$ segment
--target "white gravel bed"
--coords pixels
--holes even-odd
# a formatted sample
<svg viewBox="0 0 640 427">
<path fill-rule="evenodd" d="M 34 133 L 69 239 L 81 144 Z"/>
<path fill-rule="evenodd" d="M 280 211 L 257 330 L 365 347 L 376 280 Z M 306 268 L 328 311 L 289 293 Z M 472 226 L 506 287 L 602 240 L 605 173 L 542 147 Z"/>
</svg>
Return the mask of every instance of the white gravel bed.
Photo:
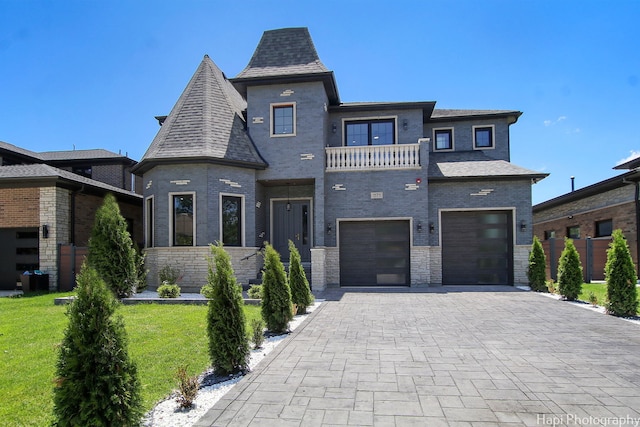
<svg viewBox="0 0 640 427">
<path fill-rule="evenodd" d="M 198 392 L 192 408 L 183 410 L 176 401 L 176 396 L 175 392 L 165 399 L 156 404 L 154 408 L 145 415 L 143 422 L 144 427 L 190 427 L 196 422 L 226 393 L 241 379 L 242 375 L 223 382 L 202 388 Z M 261 349 L 251 351 L 249 365 L 251 371 L 288 335 L 280 335 L 274 337 L 266 338 Z M 295 316 L 288 326 L 291 331 L 295 330 L 306 318 L 309 314 Z M 313 311 L 321 304 L 322 300 L 316 299 L 315 303 L 307 309 L 309 313 Z"/>
</svg>

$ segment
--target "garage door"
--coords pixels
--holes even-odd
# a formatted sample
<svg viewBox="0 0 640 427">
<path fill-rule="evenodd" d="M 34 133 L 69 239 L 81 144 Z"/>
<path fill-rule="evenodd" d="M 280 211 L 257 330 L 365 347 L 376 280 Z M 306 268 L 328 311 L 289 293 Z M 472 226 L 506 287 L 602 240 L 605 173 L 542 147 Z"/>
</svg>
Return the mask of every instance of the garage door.
<svg viewBox="0 0 640 427">
<path fill-rule="evenodd" d="M 340 282 L 342 286 L 402 285 L 410 285 L 410 235 L 409 221 L 354 221 L 352 222 L 340 222 L 339 228 L 340 250 Z"/>
<path fill-rule="evenodd" d="M 12 229 L 0 229 L 0 263 L 0 289 L 11 290 L 16 289 L 16 284 L 20 279 L 20 274 L 26 271 L 32 271 L 38 269 L 39 255 L 38 228 L 14 228 Z"/>
<path fill-rule="evenodd" d="M 475 211 L 471 212 L 442 212 L 442 264 L 443 284 L 451 285 L 478 284 L 495 284 L 508 285 L 513 283 L 513 248 L 512 215 L 510 211 Z"/>
</svg>

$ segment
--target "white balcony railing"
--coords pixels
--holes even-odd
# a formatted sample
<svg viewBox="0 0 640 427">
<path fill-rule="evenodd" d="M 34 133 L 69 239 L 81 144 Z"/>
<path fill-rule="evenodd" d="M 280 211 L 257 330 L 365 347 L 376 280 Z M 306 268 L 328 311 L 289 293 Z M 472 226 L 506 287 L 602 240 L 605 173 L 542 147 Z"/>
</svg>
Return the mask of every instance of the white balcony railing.
<svg viewBox="0 0 640 427">
<path fill-rule="evenodd" d="M 326 171 L 343 171 L 366 170 L 395 169 L 408 169 L 420 167 L 420 155 L 419 157 L 420 144 L 395 144 L 393 145 L 355 146 L 347 147 L 326 147 Z"/>
</svg>

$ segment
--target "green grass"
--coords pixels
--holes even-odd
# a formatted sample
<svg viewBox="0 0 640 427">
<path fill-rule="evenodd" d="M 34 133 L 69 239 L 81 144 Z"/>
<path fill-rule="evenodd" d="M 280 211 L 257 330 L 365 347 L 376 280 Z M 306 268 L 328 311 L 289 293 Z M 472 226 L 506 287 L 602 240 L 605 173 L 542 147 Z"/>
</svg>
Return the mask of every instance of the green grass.
<svg viewBox="0 0 640 427">
<path fill-rule="evenodd" d="M 597 299 L 597 305 L 601 306 L 605 306 L 607 299 L 607 285 L 604 283 L 583 283 L 581 292 L 578 297 L 578 299 L 586 302 L 590 302 L 589 298 L 589 294 L 593 292 Z M 639 304 L 637 313 L 640 314 L 640 304 Z M 640 302 L 640 289 L 638 295 L 638 299 Z"/>
<path fill-rule="evenodd" d="M 53 380 L 57 358 L 57 345 L 61 342 L 67 323 L 66 306 L 54 306 L 53 298 L 70 295 L 57 293 L 17 298 L 0 298 L 0 365 L 2 369 L 0 380 L 0 417 L 2 426 L 42 426 L 50 424 L 52 417 Z M 137 364 L 145 410 L 151 409 L 157 401 L 168 395 L 176 386 L 175 374 L 179 365 L 184 364 L 189 365 L 189 374 L 201 373 L 210 366 L 208 355 L 208 339 L 206 333 L 206 321 L 207 307 L 200 305 L 174 305 L 142 304 L 122 306 L 116 311 L 123 316 L 129 340 L 129 354 Z M 248 333 L 250 320 L 261 316 L 259 306 L 245 306 Z"/>
</svg>

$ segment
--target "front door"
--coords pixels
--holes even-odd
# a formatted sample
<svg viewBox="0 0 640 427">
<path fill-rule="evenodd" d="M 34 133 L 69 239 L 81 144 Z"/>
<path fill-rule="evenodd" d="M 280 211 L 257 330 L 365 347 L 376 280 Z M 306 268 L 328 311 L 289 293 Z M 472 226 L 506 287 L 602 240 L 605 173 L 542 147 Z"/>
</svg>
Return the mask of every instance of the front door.
<svg viewBox="0 0 640 427">
<path fill-rule="evenodd" d="M 274 248 L 279 252 L 284 262 L 288 262 L 288 241 L 292 240 L 300 253 L 302 262 L 310 262 L 310 254 L 311 242 L 310 229 L 311 217 L 310 200 L 292 200 L 290 201 L 274 201 L 272 214 L 273 218 L 272 243 Z"/>
</svg>

